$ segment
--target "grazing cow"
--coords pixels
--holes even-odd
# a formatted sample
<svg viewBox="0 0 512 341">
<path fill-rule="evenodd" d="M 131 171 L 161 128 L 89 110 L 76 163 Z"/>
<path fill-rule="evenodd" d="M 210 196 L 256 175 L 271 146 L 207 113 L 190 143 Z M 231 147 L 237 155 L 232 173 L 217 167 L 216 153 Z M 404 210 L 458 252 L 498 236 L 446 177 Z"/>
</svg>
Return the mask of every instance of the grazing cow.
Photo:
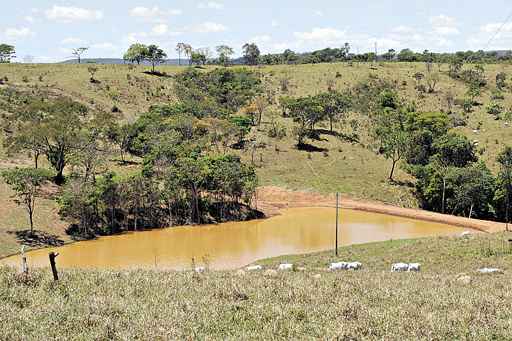
<svg viewBox="0 0 512 341">
<path fill-rule="evenodd" d="M 264 268 L 260 265 L 257 265 L 253 266 L 249 266 L 245 269 L 248 271 L 259 271 L 263 269 Z"/>
<path fill-rule="evenodd" d="M 460 237 L 462 238 L 466 238 L 470 237 L 471 233 L 469 231 L 465 231 L 461 233 Z"/>
<path fill-rule="evenodd" d="M 284 271 L 289 270 L 293 270 L 293 264 L 289 264 L 285 263 L 286 264 L 280 264 L 278 268 L 278 270 Z"/>
<path fill-rule="evenodd" d="M 360 270 L 362 267 L 362 263 L 358 262 L 350 262 L 352 263 L 348 263 L 347 268 L 347 270 Z"/>
<path fill-rule="evenodd" d="M 336 270 L 346 270 L 348 266 L 348 263 L 344 262 L 341 262 L 337 263 L 331 263 L 329 267 L 329 270 L 333 271 Z"/>
<path fill-rule="evenodd" d="M 479 269 L 478 271 L 483 274 L 502 274 L 504 271 L 500 269 L 494 268 L 481 268 L 483 269 Z"/>
<path fill-rule="evenodd" d="M 394 263 L 391 268 L 391 272 L 404 272 L 409 271 L 409 264 L 405 263 Z"/>
<path fill-rule="evenodd" d="M 421 268 L 421 264 L 417 263 L 411 263 L 410 265 L 409 263 L 408 270 L 410 272 L 420 272 Z"/>
</svg>

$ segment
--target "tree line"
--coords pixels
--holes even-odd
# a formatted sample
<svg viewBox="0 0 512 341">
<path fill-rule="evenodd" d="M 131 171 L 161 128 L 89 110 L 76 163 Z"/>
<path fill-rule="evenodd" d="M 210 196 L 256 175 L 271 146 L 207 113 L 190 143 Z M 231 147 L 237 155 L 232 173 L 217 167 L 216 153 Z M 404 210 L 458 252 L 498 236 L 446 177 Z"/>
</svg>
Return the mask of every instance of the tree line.
<svg viewBox="0 0 512 341">
<path fill-rule="evenodd" d="M 244 69 L 229 68 L 203 73 L 190 69 L 176 76 L 176 93 L 180 95 L 176 102 L 153 106 L 133 123 L 121 123 L 114 113 L 97 112 L 82 104 L 65 97 L 41 90 L 34 93 L 10 87 L 0 90 L 0 101 L 5 110 L 2 116 L 2 128 L 5 136 L 4 145 L 9 155 L 30 154 L 33 159 L 33 167 L 6 170 L 1 174 L 16 193 L 18 202 L 27 209 L 32 230 L 35 201 L 44 194 L 45 183 L 54 182 L 59 188 L 56 198 L 60 208 L 59 214 L 71 223 L 69 232 L 81 237 L 117 233 L 121 231 L 187 224 L 196 224 L 234 220 L 243 220 L 260 216 L 250 206 L 258 181 L 254 167 L 243 162 L 232 150 L 239 140 L 240 131 L 247 128 L 233 119 L 238 111 L 261 92 L 261 82 L 258 74 Z M 125 164 L 134 158 L 141 158 L 140 170 L 117 173 L 111 170 L 112 158 L 116 151 L 121 155 L 121 164 Z M 41 168 L 41 157 L 49 164 L 50 169 Z"/>
</svg>

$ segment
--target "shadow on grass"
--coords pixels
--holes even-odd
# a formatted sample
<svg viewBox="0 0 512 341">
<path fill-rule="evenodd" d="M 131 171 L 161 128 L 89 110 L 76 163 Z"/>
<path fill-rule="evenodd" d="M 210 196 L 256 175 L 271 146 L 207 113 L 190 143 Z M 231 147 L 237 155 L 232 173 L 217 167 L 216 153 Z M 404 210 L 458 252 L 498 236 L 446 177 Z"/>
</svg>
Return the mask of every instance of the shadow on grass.
<svg viewBox="0 0 512 341">
<path fill-rule="evenodd" d="M 56 246 L 60 246 L 64 244 L 64 241 L 57 236 L 46 232 L 35 230 L 32 232 L 29 230 L 23 230 L 19 231 L 9 231 L 6 233 L 16 236 L 18 243 L 28 246 L 33 247 Z"/>
<path fill-rule="evenodd" d="M 145 71 L 142 73 L 149 75 L 160 77 L 164 77 L 168 78 L 173 77 L 165 72 L 155 71 Z"/>
<path fill-rule="evenodd" d="M 297 149 L 301 151 L 314 152 L 326 152 L 330 151 L 326 148 L 324 148 L 318 147 L 307 143 L 297 144 Z"/>
<path fill-rule="evenodd" d="M 356 135 L 349 135 L 335 131 L 331 131 L 327 129 L 317 129 L 316 128 L 315 133 L 319 135 L 327 135 L 335 137 L 344 141 L 350 142 L 353 143 L 358 143 L 359 141 L 358 136 Z"/>
<path fill-rule="evenodd" d="M 123 166 L 133 166 L 140 165 L 141 163 L 137 161 L 126 160 L 124 161 L 117 159 L 113 160 L 110 160 L 117 163 L 118 165 Z"/>
<path fill-rule="evenodd" d="M 395 179 L 391 180 L 388 179 L 387 182 L 391 185 L 395 186 L 411 188 L 415 188 L 415 184 L 413 182 L 409 181 L 393 180 Z"/>
</svg>

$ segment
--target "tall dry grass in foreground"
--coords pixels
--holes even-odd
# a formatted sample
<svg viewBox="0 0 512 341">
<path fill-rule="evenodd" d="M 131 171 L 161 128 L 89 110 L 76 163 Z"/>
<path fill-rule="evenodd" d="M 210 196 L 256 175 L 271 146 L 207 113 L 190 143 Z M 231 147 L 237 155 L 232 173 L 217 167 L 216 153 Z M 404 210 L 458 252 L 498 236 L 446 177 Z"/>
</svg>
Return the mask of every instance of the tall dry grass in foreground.
<svg viewBox="0 0 512 341">
<path fill-rule="evenodd" d="M 481 236 L 467 240 L 451 238 L 440 238 L 411 241 L 397 241 L 342 248 L 339 259 L 355 259 L 363 261 L 366 267 L 362 272 L 323 272 L 327 261 L 336 260 L 330 253 L 285 258 L 308 267 L 306 271 L 271 274 L 260 273 L 216 272 L 203 274 L 143 271 L 118 272 L 104 271 L 67 271 L 62 273 L 62 280 L 54 284 L 48 270 L 33 272 L 29 279 L 24 279 L 13 270 L 0 268 L 0 339 L 243 339 L 373 339 L 504 340 L 512 338 L 512 292 L 511 255 L 502 245 L 505 235 Z M 390 274 L 388 261 L 422 260 L 424 268 L 422 273 Z M 478 266 L 494 265 L 505 269 L 504 275 L 480 275 L 476 273 Z M 472 277 L 470 282 L 460 282 L 461 271 Z M 267 267 L 273 267 L 283 259 L 263 261 Z"/>
</svg>

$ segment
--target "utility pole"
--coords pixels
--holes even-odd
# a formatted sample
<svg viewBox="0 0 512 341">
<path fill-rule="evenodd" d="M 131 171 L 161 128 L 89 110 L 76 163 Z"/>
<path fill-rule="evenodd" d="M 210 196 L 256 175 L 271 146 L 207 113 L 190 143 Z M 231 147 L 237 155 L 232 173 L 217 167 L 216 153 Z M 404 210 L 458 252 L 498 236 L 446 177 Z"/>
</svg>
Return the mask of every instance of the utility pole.
<svg viewBox="0 0 512 341">
<path fill-rule="evenodd" d="M 339 194 L 337 191 L 336 196 L 336 224 L 335 243 L 335 255 L 338 256 L 338 234 L 339 216 L 339 208 L 338 210 L 339 204 Z"/>
</svg>

